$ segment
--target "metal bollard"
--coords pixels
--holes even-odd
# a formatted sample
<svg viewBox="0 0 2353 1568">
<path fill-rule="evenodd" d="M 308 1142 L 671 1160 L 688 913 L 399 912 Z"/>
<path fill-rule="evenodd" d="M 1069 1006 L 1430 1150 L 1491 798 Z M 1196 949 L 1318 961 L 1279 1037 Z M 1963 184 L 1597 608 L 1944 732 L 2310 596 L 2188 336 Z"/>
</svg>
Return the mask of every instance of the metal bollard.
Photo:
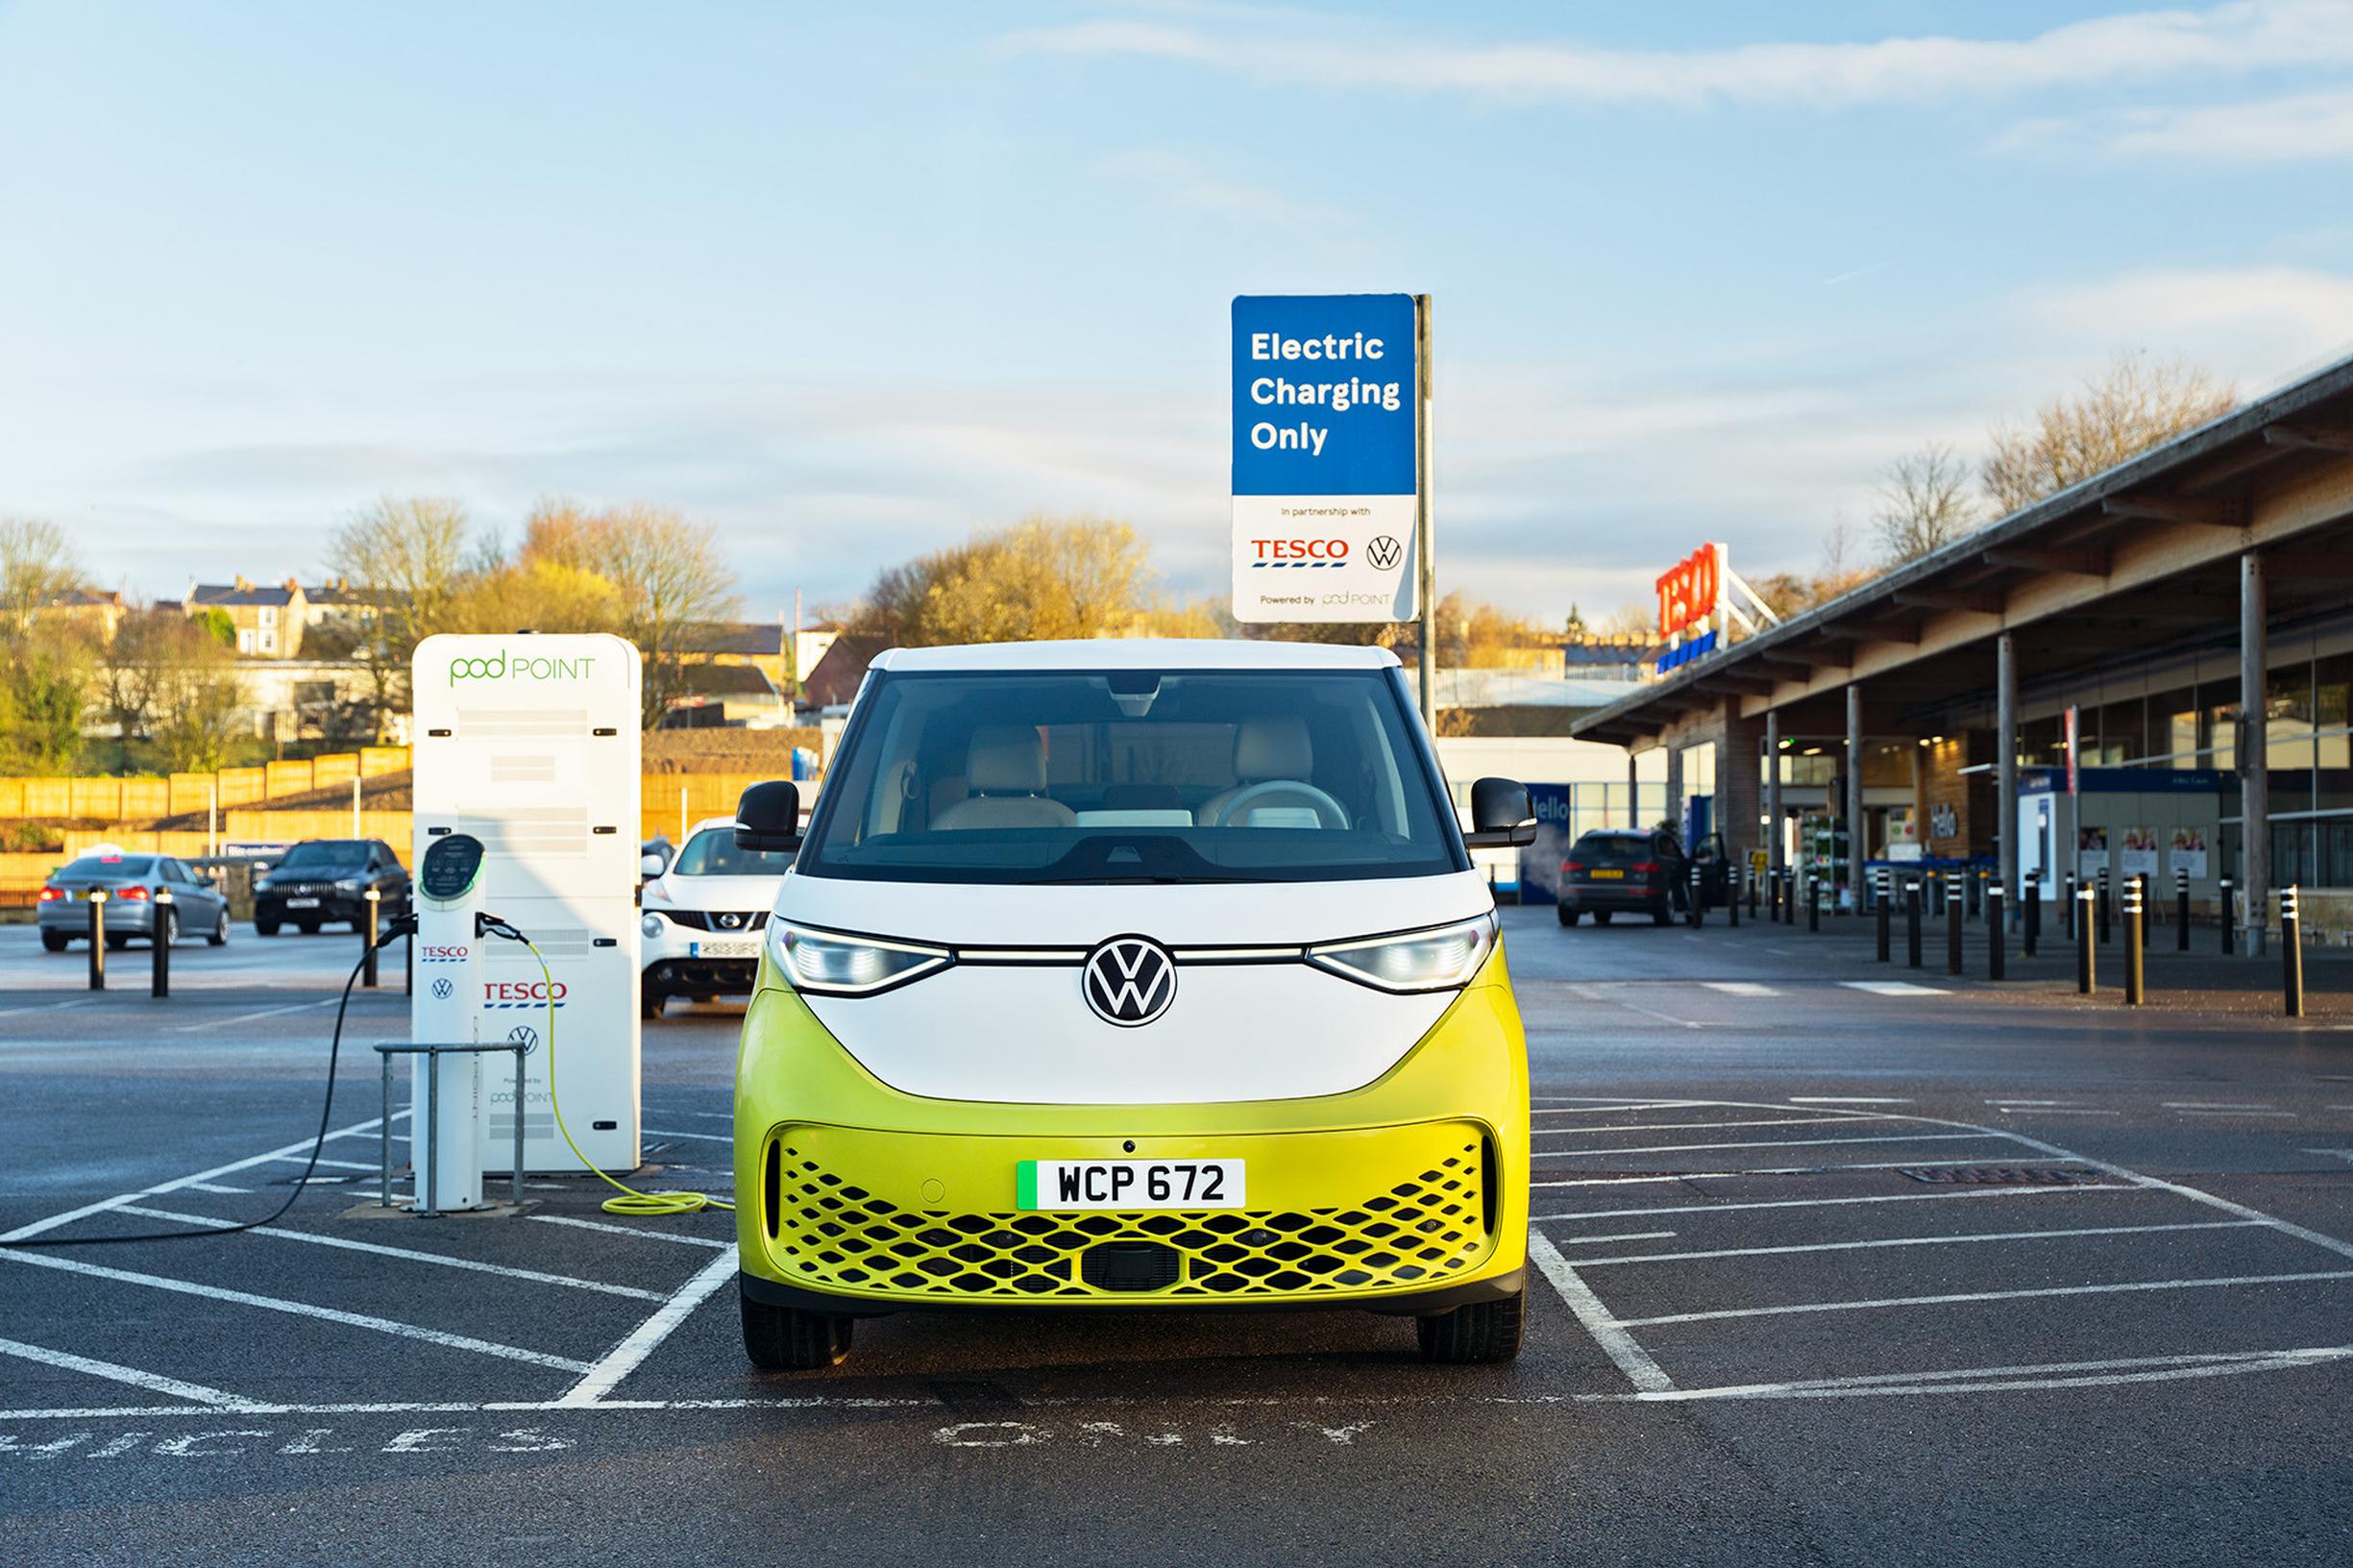
<svg viewBox="0 0 2353 1568">
<path fill-rule="evenodd" d="M 362 895 L 366 906 L 366 916 L 362 925 L 363 946 L 361 985 L 366 989 L 376 989 L 379 977 L 378 943 L 380 891 L 370 887 Z"/>
<path fill-rule="evenodd" d="M 2040 872 L 2028 872 L 2025 878 L 2024 890 L 2025 895 L 2022 925 L 2022 952 L 2026 958 L 2036 957 L 2042 906 Z"/>
<path fill-rule="evenodd" d="M 1907 878 L 1905 882 L 1905 903 L 1908 967 L 1916 970 L 1923 966 L 1922 911 L 1922 887 L 1918 878 Z"/>
<path fill-rule="evenodd" d="M 2089 887 L 2080 887 L 2076 891 L 2072 920 L 2077 949 L 2077 980 L 2079 995 L 2093 995 L 2096 991 L 2093 905 L 2096 896 L 2095 890 Z"/>
<path fill-rule="evenodd" d="M 1973 920 L 1980 917 L 1983 911 L 1988 881 L 1988 873 L 1980 868 L 1968 881 L 1969 907 L 1967 913 Z"/>
<path fill-rule="evenodd" d="M 169 972 L 171 943 L 168 939 L 174 900 L 166 888 L 158 892 L 154 898 L 152 941 L 151 997 L 167 999 L 170 991 Z"/>
<path fill-rule="evenodd" d="M 2190 868 L 2176 865 L 2173 869 L 2173 951 L 2184 954 L 2190 950 Z"/>
<path fill-rule="evenodd" d="M 2220 905 L 2220 952 L 2227 956 L 2234 954 L 2235 914 L 2233 902 L 2233 880 L 2229 875 L 2219 877 L 2218 885 Z"/>
<path fill-rule="evenodd" d="M 1821 878 L 1817 875 L 1809 874 L 1806 881 L 1807 924 L 1809 932 L 1819 932 L 1821 908 Z"/>
<path fill-rule="evenodd" d="M 1963 933 L 1965 921 L 1964 894 L 1956 874 L 1947 886 L 1948 974 L 1957 976 L 1964 972 L 1963 948 Z"/>
<path fill-rule="evenodd" d="M 2126 881 L 2122 891 L 2122 909 L 2125 943 L 2124 1004 L 2138 1008 L 2145 1002 L 2145 878 L 2137 875 Z"/>
<path fill-rule="evenodd" d="M 414 995 L 414 955 L 415 945 L 412 938 L 404 936 L 404 994 Z"/>
<path fill-rule="evenodd" d="M 2143 912 L 2139 945 L 2145 950 L 2155 910 L 2152 886 L 2146 873 L 2136 873 L 2133 879 L 2134 889 Z"/>
<path fill-rule="evenodd" d="M 1882 891 L 1881 895 L 1875 899 L 1875 957 L 1877 962 L 1886 963 L 1891 960 L 1891 913 L 1890 902 Z"/>
<path fill-rule="evenodd" d="M 1985 890 L 1986 903 L 1986 919 L 1989 941 L 1988 974 L 1990 980 L 1998 981 L 2005 978 L 2006 936 L 2003 926 L 2003 890 L 1998 886 L 1990 886 Z"/>
<path fill-rule="evenodd" d="M 2300 933 L 2300 889 L 2292 885 L 2279 891 L 2279 904 L 2286 1017 L 2301 1017 L 2305 1016 Z"/>
<path fill-rule="evenodd" d="M 1703 869 L 1700 863 L 1695 860 L 1690 865 L 1687 894 L 1687 921 L 1695 931 L 1703 925 L 1704 894 Z"/>
<path fill-rule="evenodd" d="M 1740 923 L 1741 883 L 1741 872 L 1736 862 L 1728 867 L 1727 900 L 1728 923 L 1736 929 Z"/>
<path fill-rule="evenodd" d="M 108 896 L 103 890 L 91 890 L 86 895 L 88 914 L 87 933 L 89 944 L 88 974 L 88 990 L 95 992 L 106 990 L 106 949 L 105 906 Z"/>
<path fill-rule="evenodd" d="M 1753 920 L 1758 917 L 1759 885 L 1762 879 L 1754 876 L 1750 876 L 1746 879 L 1750 919 Z"/>
<path fill-rule="evenodd" d="M 2098 943 L 2105 946 L 2112 939 L 2114 911 L 2110 889 L 2110 872 L 2104 867 L 2098 873 L 2096 882 L 2096 914 Z"/>
<path fill-rule="evenodd" d="M 2076 938 L 2075 917 L 2078 905 L 2079 878 L 2075 871 L 2071 870 L 2066 875 L 2063 908 L 2064 919 L 2064 936 L 2071 941 Z"/>
</svg>

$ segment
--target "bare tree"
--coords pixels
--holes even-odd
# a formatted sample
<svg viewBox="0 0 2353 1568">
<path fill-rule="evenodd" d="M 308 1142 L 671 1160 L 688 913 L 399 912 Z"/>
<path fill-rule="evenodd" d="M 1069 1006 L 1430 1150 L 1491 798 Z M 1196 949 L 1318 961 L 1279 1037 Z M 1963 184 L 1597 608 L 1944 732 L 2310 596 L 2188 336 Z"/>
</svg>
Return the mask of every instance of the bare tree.
<svg viewBox="0 0 2353 1568">
<path fill-rule="evenodd" d="M 2118 354 L 2101 376 L 2087 380 L 2080 395 L 2047 401 L 2024 426 L 1996 428 L 1980 473 L 1985 489 L 2002 513 L 2014 512 L 2068 488 L 2230 410 L 2238 402 L 2235 388 L 2180 360 L 2151 361 L 2144 353 Z"/>
<path fill-rule="evenodd" d="M 152 672 L 151 731 L 167 767 L 175 771 L 212 772 L 226 765 L 245 698 L 234 652 L 195 623 L 184 621 L 157 638 L 159 658 Z"/>
<path fill-rule="evenodd" d="M 0 519 L 0 635 L 22 637 L 31 633 L 37 613 L 64 595 L 84 586 L 86 578 L 62 530 L 44 519 Z"/>
<path fill-rule="evenodd" d="M 589 543 L 595 571 L 619 592 L 620 631 L 638 646 L 644 661 L 641 718 L 647 729 L 657 723 L 673 700 L 687 690 L 683 653 L 689 632 L 697 626 L 733 618 L 738 612 L 733 575 L 719 551 L 715 531 L 707 525 L 692 523 L 674 510 L 643 503 L 632 503 L 599 514 Z"/>
<path fill-rule="evenodd" d="M 374 592 L 385 641 L 402 660 L 423 638 L 444 628 L 467 577 L 466 540 L 469 521 L 457 502 L 426 498 L 385 498 L 337 530 L 327 555 L 330 570 Z"/>
<path fill-rule="evenodd" d="M 1924 556 L 1971 531 L 1978 525 L 1977 507 L 1968 494 L 1966 469 L 1949 445 L 1934 442 L 1892 461 L 1883 472 L 1873 524 L 1887 559 L 1897 565 Z"/>
</svg>

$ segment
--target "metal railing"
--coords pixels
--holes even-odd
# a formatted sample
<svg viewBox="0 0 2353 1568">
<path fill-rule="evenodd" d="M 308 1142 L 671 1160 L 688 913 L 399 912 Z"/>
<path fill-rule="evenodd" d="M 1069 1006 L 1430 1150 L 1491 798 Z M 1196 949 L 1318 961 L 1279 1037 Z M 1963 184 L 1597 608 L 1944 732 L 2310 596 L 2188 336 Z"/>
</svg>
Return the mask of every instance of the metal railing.
<svg viewBox="0 0 2353 1568">
<path fill-rule="evenodd" d="M 395 1056 L 425 1056 L 428 1062 L 424 1114 L 411 1116 L 411 1164 L 417 1186 L 412 1213 L 434 1214 L 441 1213 L 437 1203 L 435 1161 L 429 1158 L 430 1136 L 419 1136 L 419 1126 L 437 1131 L 439 1064 L 443 1056 L 510 1052 L 515 1058 L 512 1165 L 510 1171 L 510 1202 L 520 1206 L 524 1167 L 525 1057 L 531 1046 L 527 1042 L 452 1043 L 387 1041 L 374 1045 L 381 1061 L 381 1118 L 380 1124 L 380 1207 L 391 1208 L 391 1124 L 392 1061 Z"/>
</svg>

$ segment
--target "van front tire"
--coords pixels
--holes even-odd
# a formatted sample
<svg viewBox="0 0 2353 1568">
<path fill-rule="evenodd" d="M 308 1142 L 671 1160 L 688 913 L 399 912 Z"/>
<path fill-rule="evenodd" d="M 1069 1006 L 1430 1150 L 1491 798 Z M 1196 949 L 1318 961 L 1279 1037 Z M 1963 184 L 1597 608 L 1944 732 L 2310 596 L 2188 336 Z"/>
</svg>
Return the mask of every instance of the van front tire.
<svg viewBox="0 0 2353 1568">
<path fill-rule="evenodd" d="M 1434 1364 L 1462 1365 L 1502 1363 L 1515 1360 L 1523 1342 L 1526 1317 L 1526 1292 L 1524 1288 L 1499 1300 L 1478 1303 L 1416 1320 L 1421 1359 Z"/>
<path fill-rule="evenodd" d="M 796 1371 L 816 1370 L 840 1364 L 847 1358 L 851 1343 L 854 1318 L 769 1305 L 740 1293 L 743 1336 L 747 1355 L 755 1367 L 769 1371 Z"/>
</svg>

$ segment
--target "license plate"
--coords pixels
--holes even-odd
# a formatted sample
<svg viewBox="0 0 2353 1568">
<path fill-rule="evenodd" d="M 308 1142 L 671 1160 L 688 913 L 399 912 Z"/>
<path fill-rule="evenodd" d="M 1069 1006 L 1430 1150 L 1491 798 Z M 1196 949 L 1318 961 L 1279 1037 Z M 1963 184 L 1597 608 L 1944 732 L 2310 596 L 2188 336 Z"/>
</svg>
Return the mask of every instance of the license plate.
<svg viewBox="0 0 2353 1568">
<path fill-rule="evenodd" d="M 1623 870 L 1607 869 L 1594 870 L 1590 874 L 1596 880 L 1623 880 L 1625 876 Z"/>
<path fill-rule="evenodd" d="M 698 942 L 689 943 L 690 957 L 724 959 L 757 958 L 759 949 L 756 940 L 732 940 L 728 941 Z"/>
<path fill-rule="evenodd" d="M 292 909 L 308 909 L 320 907 L 321 900 L 315 897 L 294 897 L 285 900 L 285 907 Z"/>
<path fill-rule="evenodd" d="M 1245 1162 L 1238 1159 L 1189 1160 L 1023 1161 L 1017 1164 L 1017 1208 L 1027 1211 L 1235 1209 L 1245 1202 Z"/>
</svg>

